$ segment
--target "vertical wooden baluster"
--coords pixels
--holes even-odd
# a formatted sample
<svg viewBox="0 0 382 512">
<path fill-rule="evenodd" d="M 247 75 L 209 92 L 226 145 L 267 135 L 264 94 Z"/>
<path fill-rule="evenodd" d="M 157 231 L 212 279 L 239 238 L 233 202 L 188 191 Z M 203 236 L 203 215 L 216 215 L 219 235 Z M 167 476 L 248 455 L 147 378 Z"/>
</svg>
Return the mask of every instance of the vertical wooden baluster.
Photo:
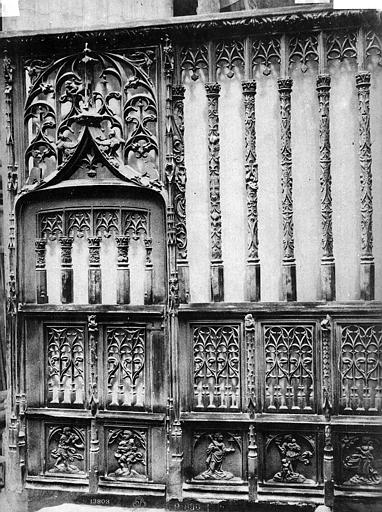
<svg viewBox="0 0 382 512">
<path fill-rule="evenodd" d="M 321 216 L 322 234 L 321 243 L 322 247 L 321 266 L 321 280 L 322 298 L 327 301 L 331 301 L 335 300 L 335 262 L 333 252 L 332 208 L 332 204 L 331 185 L 332 181 L 331 174 L 331 154 L 330 139 L 329 106 L 331 77 L 327 74 L 320 74 L 317 78 L 317 87 L 319 107 L 320 123 L 319 131 L 320 135 L 320 179 L 321 201 Z"/>
<path fill-rule="evenodd" d="M 147 236 L 144 240 L 146 252 L 145 267 L 145 287 L 144 300 L 144 304 L 153 304 L 153 275 L 152 252 L 152 238 Z"/>
<path fill-rule="evenodd" d="M 245 174 L 247 201 L 247 256 L 246 279 L 246 299 L 249 301 L 260 301 L 260 267 L 258 249 L 258 209 L 257 205 L 258 199 L 257 195 L 258 187 L 258 170 L 256 154 L 255 104 L 256 84 L 256 80 L 242 81 L 245 112 Z"/>
<path fill-rule="evenodd" d="M 117 304 L 130 304 L 130 279 L 129 258 L 128 254 L 129 246 L 129 240 L 130 240 L 128 236 L 116 236 L 117 252 Z"/>
<path fill-rule="evenodd" d="M 249 428 L 248 445 L 248 463 L 249 497 L 249 501 L 253 502 L 257 500 L 257 491 L 258 469 L 258 449 L 256 441 L 256 433 L 254 424 L 250 424 Z"/>
<path fill-rule="evenodd" d="M 211 288 L 211 302 L 219 302 L 224 300 L 224 273 L 222 255 L 222 235 L 221 216 L 220 193 L 220 146 L 218 104 L 221 86 L 216 82 L 210 82 L 205 84 L 208 102 L 208 140 L 209 162 L 210 209 L 210 241 L 211 245 L 210 258 L 211 270 L 210 268 Z"/>
<path fill-rule="evenodd" d="M 36 260 L 36 283 L 37 303 L 41 304 L 48 302 L 47 289 L 47 281 L 46 258 L 46 239 L 40 238 L 35 240 Z"/>
<path fill-rule="evenodd" d="M 61 247 L 61 301 L 63 304 L 72 303 L 73 301 L 73 279 L 72 256 L 72 252 L 73 238 L 67 237 L 60 237 L 59 240 Z"/>
<path fill-rule="evenodd" d="M 291 127 L 291 96 L 293 81 L 291 78 L 281 78 L 277 80 L 280 100 L 281 128 L 281 177 L 282 199 L 283 248 L 282 279 L 282 286 L 283 300 L 292 301 L 296 301 L 296 266 L 294 252 L 294 235 L 293 212 L 293 197 L 292 192 L 293 188 L 292 173 Z"/>
<path fill-rule="evenodd" d="M 102 280 L 100 264 L 100 249 L 101 237 L 88 237 L 89 253 L 89 259 L 88 282 L 88 296 L 89 304 L 100 304 L 102 301 Z"/>
</svg>

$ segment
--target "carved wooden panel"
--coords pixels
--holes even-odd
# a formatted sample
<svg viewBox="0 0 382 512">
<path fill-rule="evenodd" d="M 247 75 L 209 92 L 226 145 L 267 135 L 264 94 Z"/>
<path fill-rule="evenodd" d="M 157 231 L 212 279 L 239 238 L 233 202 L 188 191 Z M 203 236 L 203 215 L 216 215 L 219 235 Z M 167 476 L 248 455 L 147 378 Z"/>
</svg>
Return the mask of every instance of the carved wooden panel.
<svg viewBox="0 0 382 512">
<path fill-rule="evenodd" d="M 265 411 L 270 412 L 313 412 L 315 408 L 315 392 L 314 359 L 315 329 L 313 325 L 263 325 L 263 332 L 265 359 Z"/>
<path fill-rule="evenodd" d="M 357 59 L 357 33 L 355 32 L 339 31 L 328 33 L 327 40 L 327 59 L 332 60 L 337 59 L 341 61 L 345 59 Z"/>
<path fill-rule="evenodd" d="M 132 327 L 120 326 L 116 327 L 108 326 L 106 330 L 107 372 L 107 384 L 108 388 L 107 393 L 107 406 L 112 408 L 115 407 L 142 407 L 145 402 L 145 329 L 141 327 Z"/>
<path fill-rule="evenodd" d="M 46 476 L 55 476 L 71 478 L 85 477 L 87 472 L 88 463 L 87 462 L 87 432 L 84 427 L 65 424 L 63 425 L 46 425 L 46 439 L 45 472 Z"/>
<path fill-rule="evenodd" d="M 382 437 L 380 434 L 371 432 L 356 432 L 341 433 L 339 436 L 339 443 L 337 473 L 337 482 L 343 487 L 347 489 L 352 489 L 363 488 L 371 491 L 382 489 Z"/>
<path fill-rule="evenodd" d="M 219 483 L 225 484 L 227 482 L 240 482 L 243 478 L 243 438 L 241 433 L 224 431 L 200 431 L 193 434 L 193 448 L 192 457 L 193 479 L 195 481 Z"/>
<path fill-rule="evenodd" d="M 206 409 L 210 411 L 229 410 L 237 410 L 240 406 L 240 347 L 241 337 L 239 325 L 200 325 L 192 327 L 194 362 L 194 409 L 199 410 Z"/>
<path fill-rule="evenodd" d="M 203 44 L 198 45 L 200 46 L 186 47 L 182 48 L 180 53 L 181 67 L 181 71 L 191 73 L 191 79 L 195 81 L 200 77 L 201 73 L 205 72 L 208 68 L 208 52 L 207 45 Z"/>
<path fill-rule="evenodd" d="M 87 145 L 87 152 L 82 155 L 82 163 L 88 170 L 88 177 L 95 177 L 100 159 L 115 169 L 121 168 L 126 163 L 138 171 L 137 177 L 147 175 L 154 180 L 159 178 L 157 156 L 158 152 L 157 131 L 157 111 L 156 88 L 152 78 L 156 51 L 152 48 L 115 54 L 94 51 L 86 44 L 81 52 L 54 60 L 31 59 L 25 62 L 27 93 L 24 116 L 29 141 L 24 157 L 30 185 L 45 178 L 77 156 L 81 147 Z M 97 153 L 92 150 L 96 145 Z"/>
<path fill-rule="evenodd" d="M 313 33 L 311 34 L 300 34 L 297 36 L 291 38 L 289 44 L 289 65 L 298 61 L 301 65 L 301 70 L 304 74 L 308 69 L 308 62 L 318 62 L 319 58 L 318 38 L 318 34 Z"/>
<path fill-rule="evenodd" d="M 105 429 L 106 472 L 106 478 L 112 480 L 121 482 L 136 481 L 146 481 L 148 478 L 148 464 L 147 429 L 124 427 L 119 426 Z"/>
<path fill-rule="evenodd" d="M 47 398 L 47 404 L 54 407 L 63 406 L 69 407 L 84 406 L 86 385 L 85 372 L 85 358 L 84 331 L 83 327 L 67 326 L 46 326 L 46 366 Z"/>
<path fill-rule="evenodd" d="M 232 40 L 228 41 L 222 41 L 216 44 L 216 59 L 217 69 L 221 71 L 224 75 L 231 79 L 235 76 L 235 73 L 239 73 L 243 71 L 244 65 L 244 46 L 243 42 L 236 40 Z"/>
<path fill-rule="evenodd" d="M 338 364 L 340 384 L 340 413 L 347 414 L 374 414 L 382 411 L 382 326 L 378 324 L 350 324 L 338 326 L 339 344 Z"/>
<path fill-rule="evenodd" d="M 293 432 L 273 433 L 265 434 L 263 458 L 264 465 L 262 469 L 263 473 L 263 484 L 268 485 L 286 486 L 290 485 L 313 486 L 319 481 L 319 473 L 317 465 L 317 435 L 305 432 Z"/>
</svg>

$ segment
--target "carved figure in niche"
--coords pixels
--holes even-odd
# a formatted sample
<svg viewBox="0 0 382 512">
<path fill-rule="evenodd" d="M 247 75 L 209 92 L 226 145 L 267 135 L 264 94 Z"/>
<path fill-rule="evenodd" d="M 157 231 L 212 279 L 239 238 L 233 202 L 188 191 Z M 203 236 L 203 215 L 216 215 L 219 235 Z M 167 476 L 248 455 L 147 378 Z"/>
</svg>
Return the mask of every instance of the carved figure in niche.
<svg viewBox="0 0 382 512">
<path fill-rule="evenodd" d="M 222 465 L 227 454 L 235 452 L 234 447 L 226 447 L 224 442 L 222 433 L 216 433 L 210 436 L 210 443 L 207 449 L 207 457 L 206 462 L 207 470 L 195 477 L 196 480 L 205 480 L 209 479 L 218 480 L 228 480 L 234 478 L 233 474 L 222 469 Z"/>
<path fill-rule="evenodd" d="M 111 477 L 134 479 L 146 479 L 145 475 L 137 472 L 133 467 L 135 465 L 139 463 L 145 465 L 144 455 L 139 449 L 140 447 L 144 447 L 140 438 L 129 430 L 123 430 L 121 435 L 121 431 L 119 431 L 115 434 L 111 436 L 109 443 L 113 442 L 120 434 L 121 436 L 118 445 L 117 450 L 114 455 L 118 463 L 119 467 L 115 472 L 110 474 Z"/>
<path fill-rule="evenodd" d="M 271 481 L 277 482 L 296 483 L 314 484 L 313 480 L 308 479 L 303 475 L 296 471 L 296 467 L 299 462 L 301 462 L 305 465 L 310 464 L 310 460 L 313 456 L 312 451 L 302 451 L 301 447 L 292 435 L 287 435 L 282 438 L 276 438 L 275 442 L 281 455 L 281 470 L 274 475 Z"/>
<path fill-rule="evenodd" d="M 118 156 L 117 152 L 121 144 L 125 142 L 117 133 L 117 130 L 114 128 L 112 128 L 109 133 L 107 137 L 97 137 L 98 144 L 102 146 L 102 149 L 107 156 L 117 164 L 118 162 Z"/>
<path fill-rule="evenodd" d="M 365 438 L 361 440 L 360 445 L 356 447 L 354 452 L 350 455 L 345 457 L 344 462 L 344 467 L 356 473 L 348 480 L 343 485 L 359 485 L 363 484 L 370 485 L 379 485 L 382 481 L 382 477 L 373 466 L 374 457 L 373 453 L 374 449 L 373 442 Z"/>
<path fill-rule="evenodd" d="M 77 473 L 81 471 L 76 465 L 70 464 L 76 460 L 83 460 L 84 458 L 82 454 L 78 453 L 78 450 L 84 449 L 84 445 L 79 436 L 69 427 L 64 427 L 58 441 L 57 447 L 51 451 L 51 457 L 56 460 L 53 468 L 48 471 L 50 472 Z"/>
</svg>

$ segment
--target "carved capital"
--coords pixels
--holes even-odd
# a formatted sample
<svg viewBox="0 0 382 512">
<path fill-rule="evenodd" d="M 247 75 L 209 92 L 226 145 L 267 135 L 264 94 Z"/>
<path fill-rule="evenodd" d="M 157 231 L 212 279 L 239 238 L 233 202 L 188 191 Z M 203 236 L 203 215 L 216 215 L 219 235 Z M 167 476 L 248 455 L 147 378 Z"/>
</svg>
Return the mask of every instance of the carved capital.
<svg viewBox="0 0 382 512">
<path fill-rule="evenodd" d="M 277 82 L 278 84 L 278 89 L 280 93 L 291 93 L 293 84 L 293 79 L 291 78 L 279 78 Z"/>
<path fill-rule="evenodd" d="M 246 81 L 242 81 L 242 87 L 243 93 L 244 95 L 251 94 L 256 94 L 256 91 L 257 85 L 255 80 L 250 80 Z"/>
<path fill-rule="evenodd" d="M 36 268 L 39 269 L 44 269 L 46 264 L 45 257 L 46 246 L 47 240 L 42 238 L 38 238 L 40 239 L 36 239 L 35 243 L 36 259 Z"/>
<path fill-rule="evenodd" d="M 209 83 L 205 83 L 205 88 L 207 95 L 207 97 L 218 97 L 220 93 L 221 87 L 219 83 L 215 82 L 207 82 Z"/>
<path fill-rule="evenodd" d="M 183 100 L 185 96 L 185 88 L 183 85 L 179 84 L 176 85 L 172 87 L 172 91 L 173 99 L 176 100 Z"/>
<path fill-rule="evenodd" d="M 61 262 L 62 266 L 71 266 L 72 262 L 72 252 L 73 238 L 67 237 L 60 237 L 59 240 L 61 247 Z"/>
<path fill-rule="evenodd" d="M 330 75 L 324 74 L 317 76 L 317 82 L 316 80 L 317 90 L 319 92 L 328 92 L 330 89 L 331 83 L 331 79 Z"/>
<path fill-rule="evenodd" d="M 100 249 L 101 237 L 89 237 L 88 239 L 89 253 L 89 262 L 90 266 L 99 266 L 100 264 Z"/>
<path fill-rule="evenodd" d="M 361 71 L 356 76 L 356 84 L 357 88 L 361 88 L 366 87 L 364 88 L 369 88 L 371 83 L 371 72 Z"/>
</svg>

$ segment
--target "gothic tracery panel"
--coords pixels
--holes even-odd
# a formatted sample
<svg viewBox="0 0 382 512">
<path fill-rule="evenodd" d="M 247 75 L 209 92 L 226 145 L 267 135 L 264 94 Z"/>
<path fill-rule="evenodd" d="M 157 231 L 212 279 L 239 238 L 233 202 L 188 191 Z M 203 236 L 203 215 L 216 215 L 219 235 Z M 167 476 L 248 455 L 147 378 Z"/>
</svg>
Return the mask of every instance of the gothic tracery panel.
<svg viewBox="0 0 382 512">
<path fill-rule="evenodd" d="M 314 375 L 313 371 L 314 365 L 313 360 L 314 354 L 313 350 L 314 342 L 314 326 L 304 325 L 275 325 L 273 326 L 264 326 L 263 331 L 266 369 L 265 374 L 265 411 L 270 412 L 313 412 L 315 407 L 314 392 Z"/>
<path fill-rule="evenodd" d="M 240 408 L 240 333 L 239 326 L 229 325 L 203 326 L 203 325 L 193 327 L 194 374 L 194 409 L 223 410 L 234 410 Z"/>
<path fill-rule="evenodd" d="M 85 376 L 84 372 L 85 364 L 84 331 L 83 327 L 55 326 L 47 326 L 46 330 L 47 344 L 46 348 L 47 360 L 47 401 L 49 406 L 83 406 L 85 398 Z"/>
<path fill-rule="evenodd" d="M 107 327 L 106 332 L 107 370 L 108 396 L 107 401 L 108 407 L 142 407 L 145 403 L 145 329 L 140 327 Z"/>
<path fill-rule="evenodd" d="M 340 376 L 340 412 L 347 414 L 355 413 L 366 414 L 381 412 L 382 408 L 382 325 L 353 324 L 339 326 L 340 342 L 340 351 L 338 365 Z"/>
</svg>

